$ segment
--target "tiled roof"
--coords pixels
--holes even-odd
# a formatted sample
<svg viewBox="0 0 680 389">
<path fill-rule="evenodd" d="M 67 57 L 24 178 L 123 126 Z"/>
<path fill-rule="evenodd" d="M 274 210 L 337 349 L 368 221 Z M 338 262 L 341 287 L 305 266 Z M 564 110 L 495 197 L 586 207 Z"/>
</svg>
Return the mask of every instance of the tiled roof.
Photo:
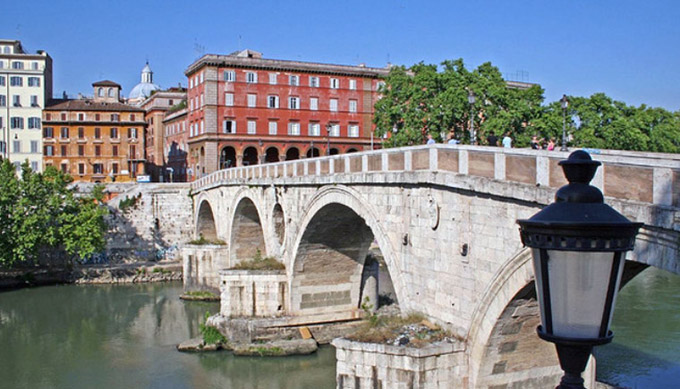
<svg viewBox="0 0 680 389">
<path fill-rule="evenodd" d="M 112 86 L 120 88 L 122 88 L 120 85 L 112 81 L 108 80 L 104 80 L 96 82 L 95 82 L 91 85 L 94 86 Z"/>
<path fill-rule="evenodd" d="M 54 99 L 49 102 L 44 110 L 78 111 L 116 111 L 139 112 L 144 112 L 143 109 L 131 106 L 126 104 L 115 102 L 98 102 L 88 99 Z"/>
</svg>

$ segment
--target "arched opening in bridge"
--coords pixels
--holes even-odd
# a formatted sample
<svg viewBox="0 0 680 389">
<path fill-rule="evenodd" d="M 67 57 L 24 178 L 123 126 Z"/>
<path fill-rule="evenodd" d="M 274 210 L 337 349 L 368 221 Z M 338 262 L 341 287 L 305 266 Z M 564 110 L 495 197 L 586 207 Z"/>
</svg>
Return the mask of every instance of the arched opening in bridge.
<svg viewBox="0 0 680 389">
<path fill-rule="evenodd" d="M 358 151 L 358 150 L 354 148 L 351 148 L 347 150 L 347 153 L 354 153 Z"/>
<path fill-rule="evenodd" d="M 374 234 L 364 219 L 352 209 L 342 204 L 332 203 L 323 207 L 315 214 L 307 225 L 298 246 L 294 264 L 294 271 L 292 287 L 292 310 L 304 314 L 332 314 L 334 319 L 339 320 L 356 317 L 364 304 L 372 310 L 384 305 L 396 303 L 396 295 L 392 287 L 392 281 L 379 248 L 374 242 Z"/>
<path fill-rule="evenodd" d="M 329 155 L 330 154 L 331 155 L 338 155 L 340 153 L 338 149 L 336 148 L 332 148 L 331 147 Z"/>
<path fill-rule="evenodd" d="M 300 158 L 300 154 L 299 150 L 295 147 L 290 147 L 286 152 L 286 161 L 294 160 L 298 160 Z"/>
<path fill-rule="evenodd" d="M 266 251 L 263 231 L 258 211 L 254 203 L 249 198 L 243 198 L 236 207 L 231 232 L 231 259 L 230 263 L 233 265 L 238 263 L 243 260 L 253 259 L 259 249 L 262 256 L 266 256 Z"/>
<path fill-rule="evenodd" d="M 307 150 L 306 157 L 308 158 L 319 157 L 320 153 L 318 148 L 314 147 Z"/>
<path fill-rule="evenodd" d="M 272 214 L 275 237 L 276 236 L 280 245 L 281 243 L 282 245 L 285 234 L 285 222 L 283 209 L 278 202 L 274 207 Z"/>
<path fill-rule="evenodd" d="M 277 148 L 275 147 L 271 147 L 266 150 L 265 157 L 265 162 L 270 163 L 279 162 L 279 152 Z"/>
<path fill-rule="evenodd" d="M 243 153 L 243 164 L 244 166 L 253 165 L 257 165 L 258 163 L 258 152 L 256 148 L 251 146 L 246 148 Z"/>
<path fill-rule="evenodd" d="M 196 235 L 200 237 L 201 236 L 206 239 L 213 241 L 217 239 L 217 235 L 215 221 L 212 209 L 210 205 L 207 201 L 203 201 L 200 205 L 197 217 L 196 226 Z"/>
<path fill-rule="evenodd" d="M 230 146 L 226 146 L 221 150 L 220 157 L 220 169 L 224 169 L 237 166 L 236 156 L 236 152 L 234 148 Z"/>
</svg>

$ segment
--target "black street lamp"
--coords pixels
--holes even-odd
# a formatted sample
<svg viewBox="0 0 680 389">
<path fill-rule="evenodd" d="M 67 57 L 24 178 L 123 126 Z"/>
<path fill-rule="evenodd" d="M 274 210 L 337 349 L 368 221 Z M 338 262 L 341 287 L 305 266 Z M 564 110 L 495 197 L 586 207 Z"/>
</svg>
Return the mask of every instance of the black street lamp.
<svg viewBox="0 0 680 389">
<path fill-rule="evenodd" d="M 568 106 L 569 103 L 566 95 L 563 95 L 562 99 L 560 100 L 562 111 L 563 109 L 563 126 L 562 141 L 562 145 L 560 151 L 568 151 L 566 137 L 566 110 Z"/>
<path fill-rule="evenodd" d="M 325 126 L 327 133 L 327 140 L 326 155 L 329 156 L 330 154 L 330 134 L 332 127 L 333 126 L 329 123 Z"/>
<path fill-rule="evenodd" d="M 472 145 L 476 144 L 476 137 L 474 127 L 474 104 L 476 100 L 476 96 L 472 90 L 468 90 L 468 101 L 470 105 L 471 114 L 470 115 L 470 131 L 469 129 L 470 137 L 470 144 Z"/>
<path fill-rule="evenodd" d="M 541 324 L 537 329 L 539 337 L 555 344 L 562 369 L 565 373 L 561 380 L 559 388 L 583 388 L 582 375 L 593 347 L 611 342 L 613 335 L 609 328 L 625 261 L 624 253 L 633 249 L 636 235 L 643 223 L 634 223 L 604 203 L 603 194 L 596 187 L 589 185 L 600 163 L 592 160 L 588 153 L 580 150 L 574 152 L 560 164 L 569 183 L 558 190 L 554 202 L 530 218 L 518 221 L 522 243 L 532 249 L 535 282 L 541 314 Z"/>
</svg>

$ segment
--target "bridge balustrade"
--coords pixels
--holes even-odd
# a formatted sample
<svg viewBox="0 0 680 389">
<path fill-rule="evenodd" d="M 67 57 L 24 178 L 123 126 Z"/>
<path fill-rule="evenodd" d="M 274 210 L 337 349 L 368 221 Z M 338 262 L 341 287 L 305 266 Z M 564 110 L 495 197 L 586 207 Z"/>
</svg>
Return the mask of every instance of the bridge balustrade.
<svg viewBox="0 0 680 389">
<path fill-rule="evenodd" d="M 363 174 L 399 172 L 443 172 L 552 188 L 558 188 L 567 183 L 557 162 L 567 158 L 567 152 L 460 145 L 425 145 L 305 159 L 267 164 L 224 169 L 205 176 L 192 183 L 192 190 L 196 192 L 220 185 L 246 184 L 255 180 L 275 181 L 289 178 L 301 179 L 308 177 L 334 177 Z M 608 197 L 663 206 L 680 207 L 680 155 L 666 154 L 597 150 L 593 158 L 603 163 L 592 183 Z"/>
</svg>

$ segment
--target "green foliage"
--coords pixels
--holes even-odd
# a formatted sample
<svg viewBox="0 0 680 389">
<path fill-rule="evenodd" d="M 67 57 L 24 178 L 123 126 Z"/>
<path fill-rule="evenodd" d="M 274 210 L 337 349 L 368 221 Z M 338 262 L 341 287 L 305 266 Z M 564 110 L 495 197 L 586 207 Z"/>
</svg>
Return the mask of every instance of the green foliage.
<svg viewBox="0 0 680 389">
<path fill-rule="evenodd" d="M 226 242 L 223 241 L 219 239 L 211 240 L 207 239 L 201 234 L 200 234 L 198 239 L 193 240 L 189 242 L 189 244 L 194 245 L 226 245 Z"/>
<path fill-rule="evenodd" d="M 206 299 L 219 299 L 219 296 L 214 293 L 207 291 L 189 291 L 184 294 L 191 297 Z"/>
<path fill-rule="evenodd" d="M 443 142 L 447 136 L 454 135 L 465 143 L 470 143 L 469 131 L 471 119 L 473 120 L 478 144 L 486 144 L 486 138 L 492 131 L 499 137 L 508 132 L 513 140 L 513 147 L 528 147 L 533 135 L 548 140 L 553 137 L 557 145 L 561 144 L 563 121 L 565 122 L 570 147 L 578 147 L 676 153 L 680 152 L 680 111 L 673 113 L 660 108 L 628 106 L 601 93 L 586 97 L 569 96 L 569 106 L 564 113 L 559 100 L 544 104 L 543 89 L 537 85 L 525 90 L 508 88 L 498 69 L 488 62 L 471 71 L 466 69 L 462 59 L 444 61 L 439 66 L 419 63 L 408 68 L 401 66 L 393 67 L 386 77 L 381 99 L 374 106 L 375 135 L 384 138 L 384 147 L 393 147 L 423 144 L 430 133 L 437 142 Z M 474 92 L 476 98 L 472 108 L 468 101 L 468 91 Z"/>
<path fill-rule="evenodd" d="M 127 212 L 129 209 L 134 208 L 141 197 L 141 193 L 136 196 L 131 197 L 127 197 L 119 202 L 119 209 L 123 212 Z"/>
<path fill-rule="evenodd" d="M 285 270 L 285 265 L 278 261 L 273 257 L 262 257 L 262 254 L 259 248 L 256 251 L 256 253 L 252 259 L 241 262 L 230 268 L 233 270 Z"/>
<path fill-rule="evenodd" d="M 26 161 L 21 168 L 21 178 L 17 177 L 13 165 L 5 159 L 0 165 L 0 265 L 10 267 L 21 263 L 26 264 L 52 263 L 60 259 L 73 260 L 86 257 L 104 249 L 106 226 L 104 219 L 106 209 L 101 206 L 102 191 L 98 190 L 87 196 L 75 196 L 74 192 L 67 187 L 72 178 L 49 165 L 42 174 L 33 172 Z"/>
<path fill-rule="evenodd" d="M 203 337 L 204 344 L 226 344 L 228 341 L 215 327 L 209 326 L 202 322 L 199 326 L 199 330 Z M 210 317 L 210 313 L 206 311 L 205 316 L 205 321 Z"/>
</svg>

